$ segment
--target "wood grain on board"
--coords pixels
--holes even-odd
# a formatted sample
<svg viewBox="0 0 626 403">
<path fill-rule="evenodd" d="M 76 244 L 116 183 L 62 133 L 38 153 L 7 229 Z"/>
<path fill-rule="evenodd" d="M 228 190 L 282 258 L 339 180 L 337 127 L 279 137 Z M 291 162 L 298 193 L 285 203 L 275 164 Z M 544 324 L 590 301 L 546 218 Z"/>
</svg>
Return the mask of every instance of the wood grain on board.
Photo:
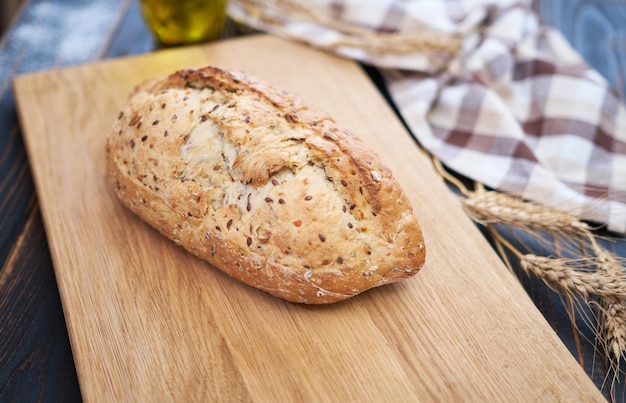
<svg viewBox="0 0 626 403">
<path fill-rule="evenodd" d="M 87 401 L 216 399 L 266 401 L 296 400 L 343 401 L 347 400 L 432 401 L 468 399 L 522 401 L 545 400 L 603 400 L 599 392 L 554 333 L 437 176 L 424 155 L 357 64 L 278 39 L 261 35 L 203 46 L 180 49 L 21 76 L 15 82 L 16 97 L 66 319 L 83 398 Z M 372 290 L 347 301 L 327 306 L 293 305 L 239 283 L 183 251 L 124 209 L 109 187 L 104 170 L 104 139 L 132 87 L 143 79 L 168 74 L 173 70 L 209 64 L 241 69 L 298 94 L 328 112 L 377 151 L 406 190 L 422 225 L 427 246 L 427 263 L 421 272 L 410 280 Z"/>
</svg>

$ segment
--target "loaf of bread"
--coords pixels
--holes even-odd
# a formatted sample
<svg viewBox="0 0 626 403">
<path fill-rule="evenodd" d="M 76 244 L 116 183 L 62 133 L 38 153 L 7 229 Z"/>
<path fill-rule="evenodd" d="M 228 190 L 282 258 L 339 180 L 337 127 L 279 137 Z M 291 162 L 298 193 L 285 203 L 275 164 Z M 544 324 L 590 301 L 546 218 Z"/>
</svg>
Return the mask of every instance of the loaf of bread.
<svg viewBox="0 0 626 403">
<path fill-rule="evenodd" d="M 390 171 L 357 137 L 340 128 L 331 117 L 293 95 L 241 72 L 206 67 L 200 69 L 179 71 L 167 77 L 147 81 L 137 86 L 115 121 L 106 143 L 108 173 L 114 190 L 122 202 L 139 217 L 188 251 L 242 282 L 288 301 L 311 304 L 331 303 L 349 298 L 371 288 L 406 278 L 416 273 L 425 262 L 425 244 L 409 201 Z"/>
</svg>

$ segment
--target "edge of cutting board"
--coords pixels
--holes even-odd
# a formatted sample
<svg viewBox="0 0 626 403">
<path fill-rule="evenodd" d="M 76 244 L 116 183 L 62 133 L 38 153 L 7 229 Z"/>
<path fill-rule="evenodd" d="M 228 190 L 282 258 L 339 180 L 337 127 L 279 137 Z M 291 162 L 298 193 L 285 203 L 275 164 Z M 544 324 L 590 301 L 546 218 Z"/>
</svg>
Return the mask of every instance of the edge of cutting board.
<svg viewBox="0 0 626 403">
<path fill-rule="evenodd" d="M 599 392 L 471 221 L 433 170 L 431 164 L 360 67 L 355 63 L 273 37 L 258 35 L 201 46 L 169 50 L 19 76 L 14 83 L 19 112 L 57 276 L 84 400 L 186 399 L 229 398 L 240 400 L 365 400 L 390 397 L 395 400 L 490 399 L 524 400 L 555 399 L 603 400 Z M 106 185 L 102 169 L 104 136 L 133 83 L 181 68 L 210 63 L 240 68 L 298 94 L 323 109 L 377 150 L 409 195 L 425 235 L 428 253 L 425 268 L 410 280 L 372 290 L 347 301 L 329 306 L 313 307 L 290 304 L 239 283 L 176 247 L 122 208 Z"/>
</svg>

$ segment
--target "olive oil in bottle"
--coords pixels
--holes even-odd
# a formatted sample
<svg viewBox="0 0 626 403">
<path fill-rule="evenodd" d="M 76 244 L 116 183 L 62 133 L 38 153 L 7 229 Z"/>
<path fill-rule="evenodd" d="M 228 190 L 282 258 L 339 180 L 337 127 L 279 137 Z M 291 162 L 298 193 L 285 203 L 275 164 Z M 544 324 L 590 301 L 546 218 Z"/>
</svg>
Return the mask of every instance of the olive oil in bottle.
<svg viewBox="0 0 626 403">
<path fill-rule="evenodd" d="M 196 43 L 218 39 L 225 23 L 227 0 L 139 0 L 145 21 L 160 43 L 165 46 L 172 46 Z"/>
</svg>

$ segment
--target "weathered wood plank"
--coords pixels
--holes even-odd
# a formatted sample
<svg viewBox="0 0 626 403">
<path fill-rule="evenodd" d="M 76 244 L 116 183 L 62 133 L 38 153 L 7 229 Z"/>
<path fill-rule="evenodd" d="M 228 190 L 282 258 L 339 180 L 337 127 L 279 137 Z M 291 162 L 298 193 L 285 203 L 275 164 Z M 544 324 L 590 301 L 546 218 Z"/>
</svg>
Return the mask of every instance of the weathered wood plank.
<svg viewBox="0 0 626 403">
<path fill-rule="evenodd" d="M 80 401 L 80 395 L 61 304 L 39 210 L 36 206 L 31 208 L 26 224 L 0 273 L 0 401 L 12 402 L 25 401 L 62 401 L 67 402 Z"/>
<path fill-rule="evenodd" d="M 612 84 L 621 95 L 626 100 L 626 1 L 622 0 L 535 0 L 539 12 L 544 23 L 561 31 L 568 40 L 587 62 Z"/>
<path fill-rule="evenodd" d="M 11 83 L 14 76 L 22 72 L 48 68 L 58 65 L 90 60 L 94 55 L 107 53 L 109 43 L 90 43 L 74 54 L 59 56 L 68 32 L 61 23 L 52 28 L 36 32 L 46 34 L 44 39 L 28 34 L 28 30 L 41 22 L 42 0 L 28 1 L 22 14 L 15 20 L 17 25 L 6 33 L 0 45 L 2 59 L 10 63 L 0 65 L 0 401 L 80 401 L 81 397 L 61 303 L 46 240 L 22 137 L 18 124 Z M 110 30 L 111 40 L 119 39 L 119 25 L 104 26 Z M 110 11 L 115 9 L 114 2 L 108 2 L 109 8 L 98 16 L 104 20 L 110 17 Z M 72 12 L 77 12 L 86 5 L 72 3 Z M 48 13 L 44 23 L 50 23 L 55 19 Z M 62 9 L 62 3 L 57 1 L 55 13 Z M 106 38 L 107 33 L 102 32 L 102 39 Z M 92 54 L 90 46 L 96 47 Z"/>
</svg>

